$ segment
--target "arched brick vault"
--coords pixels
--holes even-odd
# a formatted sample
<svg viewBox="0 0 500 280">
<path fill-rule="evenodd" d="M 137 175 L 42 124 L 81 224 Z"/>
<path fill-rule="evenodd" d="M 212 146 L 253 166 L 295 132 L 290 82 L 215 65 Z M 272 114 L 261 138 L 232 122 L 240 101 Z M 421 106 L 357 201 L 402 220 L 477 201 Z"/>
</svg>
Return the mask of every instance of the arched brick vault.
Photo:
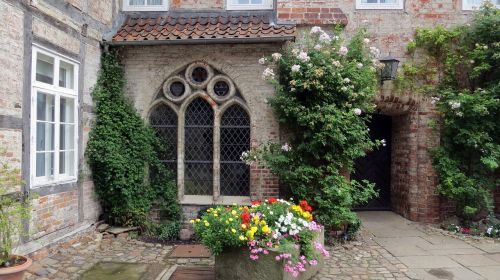
<svg viewBox="0 0 500 280">
<path fill-rule="evenodd" d="M 431 122 L 437 120 L 438 114 L 428 98 L 409 94 L 403 95 L 395 95 L 384 91 L 374 99 L 377 107 L 375 112 L 392 117 L 391 178 L 391 207 L 393 211 L 413 221 L 433 223 L 439 222 L 446 213 L 447 203 L 436 193 L 437 179 L 430 155 L 430 150 L 439 143 L 438 133 L 430 126 Z"/>
</svg>

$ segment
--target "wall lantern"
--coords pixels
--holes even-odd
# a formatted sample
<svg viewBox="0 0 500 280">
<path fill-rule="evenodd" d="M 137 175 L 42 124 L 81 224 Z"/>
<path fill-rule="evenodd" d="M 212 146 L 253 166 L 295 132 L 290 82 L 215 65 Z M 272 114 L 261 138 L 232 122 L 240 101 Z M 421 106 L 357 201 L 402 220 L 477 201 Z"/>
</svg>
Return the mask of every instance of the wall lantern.
<svg viewBox="0 0 500 280">
<path fill-rule="evenodd" d="M 396 59 L 389 55 L 389 56 L 382 59 L 380 59 L 380 62 L 384 64 L 384 66 L 381 71 L 381 83 L 382 85 L 384 81 L 390 80 L 394 80 L 396 79 L 396 75 L 399 62 L 400 61 Z"/>
</svg>

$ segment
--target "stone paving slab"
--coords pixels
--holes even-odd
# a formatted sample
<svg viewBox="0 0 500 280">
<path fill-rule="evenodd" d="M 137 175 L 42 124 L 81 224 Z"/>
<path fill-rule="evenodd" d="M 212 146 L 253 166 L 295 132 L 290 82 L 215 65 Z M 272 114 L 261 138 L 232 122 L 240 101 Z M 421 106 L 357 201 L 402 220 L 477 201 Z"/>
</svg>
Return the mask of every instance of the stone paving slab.
<svg viewBox="0 0 500 280">
<path fill-rule="evenodd" d="M 500 265 L 500 263 L 496 262 L 484 255 L 451 255 L 450 258 L 451 258 L 462 265 L 466 267 L 481 266 L 495 266 Z M 499 277 L 500 279 L 500 274 Z"/>
<path fill-rule="evenodd" d="M 444 268 L 461 267 L 461 265 L 450 258 L 446 256 L 431 256 L 409 256 L 399 257 L 399 260 L 410 268 Z"/>
<path fill-rule="evenodd" d="M 482 280 L 487 279 L 470 270 L 466 268 L 461 267 L 453 268 L 429 269 L 411 269 L 410 271 L 416 275 L 417 279 L 428 280 L 441 280 L 445 279 L 450 280 L 450 279 L 455 280 Z"/>
<path fill-rule="evenodd" d="M 500 279 L 500 267 L 498 266 L 483 266 L 479 267 L 471 267 L 470 269 L 476 273 L 484 277 L 489 280 L 496 280 Z"/>
</svg>

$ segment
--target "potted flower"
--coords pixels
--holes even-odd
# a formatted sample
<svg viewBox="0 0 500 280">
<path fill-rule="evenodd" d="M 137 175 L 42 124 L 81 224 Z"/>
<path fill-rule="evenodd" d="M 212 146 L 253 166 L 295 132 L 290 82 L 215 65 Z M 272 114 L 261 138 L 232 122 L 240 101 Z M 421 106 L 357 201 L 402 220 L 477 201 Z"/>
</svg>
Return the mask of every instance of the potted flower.
<svg viewBox="0 0 500 280">
<path fill-rule="evenodd" d="M 22 182 L 19 178 L 19 169 L 13 169 L 6 164 L 0 164 L 0 279 L 13 280 L 23 279 L 24 273 L 32 264 L 32 260 L 24 256 L 13 255 L 12 252 L 14 241 L 26 233 L 23 223 L 24 220 L 29 219 L 30 209 L 25 200 L 23 195 L 13 191 L 16 187 L 20 186 Z"/>
<path fill-rule="evenodd" d="M 316 274 L 323 264 L 323 257 L 328 256 L 328 251 L 324 249 L 323 227 L 313 220 L 312 209 L 306 201 L 300 201 L 298 205 L 286 200 L 271 198 L 262 202 L 257 201 L 252 203 L 252 206 L 241 206 L 234 204 L 230 206 L 219 206 L 209 209 L 198 219 L 192 221 L 196 234 L 215 256 L 215 271 L 217 279 L 261 279 L 278 280 L 295 278 L 302 279 L 309 279 Z"/>
</svg>

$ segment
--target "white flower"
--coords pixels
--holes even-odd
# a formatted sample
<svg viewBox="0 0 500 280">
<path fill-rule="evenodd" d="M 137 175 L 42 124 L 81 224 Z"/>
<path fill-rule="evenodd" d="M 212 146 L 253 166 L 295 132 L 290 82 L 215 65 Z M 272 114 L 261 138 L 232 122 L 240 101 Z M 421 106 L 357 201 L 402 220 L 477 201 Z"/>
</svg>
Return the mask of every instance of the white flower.
<svg viewBox="0 0 500 280">
<path fill-rule="evenodd" d="M 441 99 L 438 97 L 431 97 L 431 104 L 434 105 Z"/>
<path fill-rule="evenodd" d="M 291 88 L 290 90 L 291 92 L 295 92 L 296 90 L 296 88 Z"/>
<path fill-rule="evenodd" d="M 490 226 L 487 230 L 487 234 L 490 235 L 491 235 L 493 228 L 491 227 Z"/>
<path fill-rule="evenodd" d="M 275 61 L 277 61 L 281 59 L 282 55 L 281 53 L 274 53 L 273 52 L 272 57 L 274 60 Z"/>
<path fill-rule="evenodd" d="M 352 81 L 348 78 L 344 78 L 343 80 L 345 83 L 349 83 Z"/>
<path fill-rule="evenodd" d="M 314 34 L 322 32 L 322 31 L 321 27 L 317 26 L 313 26 L 310 31 L 310 34 Z"/>
<path fill-rule="evenodd" d="M 363 41 L 365 44 L 369 44 L 370 43 L 370 39 L 366 38 L 364 38 Z"/>
<path fill-rule="evenodd" d="M 292 49 L 291 53 L 294 55 L 297 55 L 299 52 L 299 50 L 297 49 Z"/>
<path fill-rule="evenodd" d="M 463 112 L 457 112 L 456 115 L 460 117 L 464 116 L 463 115 Z"/>
<path fill-rule="evenodd" d="M 321 48 L 321 45 L 317 44 L 314 46 L 315 51 L 316 49 L 318 52 Z"/>
<path fill-rule="evenodd" d="M 329 43 L 331 40 L 331 38 L 327 33 L 323 32 L 319 37 L 320 42 L 327 43 Z"/>
<path fill-rule="evenodd" d="M 378 48 L 374 47 L 370 47 L 369 49 L 370 53 L 373 58 L 378 58 L 380 55 L 380 50 Z"/>
<path fill-rule="evenodd" d="M 266 58 L 261 58 L 258 60 L 259 64 L 264 65 L 266 62 Z"/>
<path fill-rule="evenodd" d="M 287 152 L 291 150 L 291 146 L 287 143 L 286 143 L 280 148 L 284 151 Z"/>
<path fill-rule="evenodd" d="M 345 56 L 348 52 L 348 51 L 347 47 L 343 46 L 341 46 L 338 53 L 343 56 Z"/>
<path fill-rule="evenodd" d="M 449 104 L 451 108 L 452 109 L 454 110 L 460 108 L 461 104 L 460 102 L 453 101 L 449 101 Z"/>
<path fill-rule="evenodd" d="M 360 69 L 364 66 L 363 65 L 362 63 L 357 63 L 357 68 Z"/>
<path fill-rule="evenodd" d="M 297 58 L 303 62 L 307 62 L 311 59 L 310 58 L 306 52 L 301 51 L 298 55 Z"/>
<path fill-rule="evenodd" d="M 347 92 L 348 88 L 344 86 L 340 89 L 345 92 L 346 90 Z"/>
<path fill-rule="evenodd" d="M 272 69 L 270 68 L 266 68 L 263 73 L 262 76 L 263 79 L 272 78 L 270 79 L 274 78 L 275 75 Z"/>
<path fill-rule="evenodd" d="M 337 67 L 341 66 L 341 63 L 339 61 L 335 60 L 334 60 L 333 59 L 332 64 Z"/>
<path fill-rule="evenodd" d="M 300 70 L 300 65 L 294 65 L 291 67 L 291 71 L 294 72 L 299 72 Z"/>
<path fill-rule="evenodd" d="M 355 115 L 359 115 L 358 116 L 362 114 L 362 110 L 358 108 L 355 108 L 353 111 Z"/>
<path fill-rule="evenodd" d="M 336 35 L 331 38 L 334 40 L 339 40 L 339 36 Z"/>
<path fill-rule="evenodd" d="M 382 145 L 383 146 L 385 147 L 386 145 L 386 140 L 384 139 L 383 139 L 380 141 Z"/>
</svg>

